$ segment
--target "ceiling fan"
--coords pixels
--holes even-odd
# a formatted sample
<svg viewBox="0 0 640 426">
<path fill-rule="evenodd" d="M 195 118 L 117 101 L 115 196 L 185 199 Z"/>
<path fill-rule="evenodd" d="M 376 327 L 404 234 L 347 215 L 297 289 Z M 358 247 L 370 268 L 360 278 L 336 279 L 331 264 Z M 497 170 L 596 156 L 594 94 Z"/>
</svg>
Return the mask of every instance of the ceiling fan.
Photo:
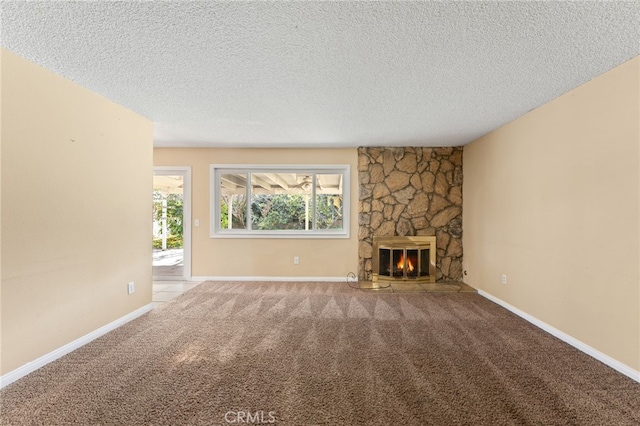
<svg viewBox="0 0 640 426">
<path fill-rule="evenodd" d="M 305 175 L 302 179 L 302 180 L 299 184 L 289 187 L 292 188 L 300 188 L 304 190 L 304 191 L 308 191 L 310 190 L 312 185 L 313 179 L 311 175 Z"/>
</svg>

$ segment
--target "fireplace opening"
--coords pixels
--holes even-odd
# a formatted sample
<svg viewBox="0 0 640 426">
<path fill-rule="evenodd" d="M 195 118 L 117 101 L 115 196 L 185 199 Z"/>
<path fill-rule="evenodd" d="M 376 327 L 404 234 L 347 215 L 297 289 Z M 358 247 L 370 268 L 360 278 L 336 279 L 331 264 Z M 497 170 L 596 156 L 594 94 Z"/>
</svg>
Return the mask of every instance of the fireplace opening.
<svg viewBox="0 0 640 426">
<path fill-rule="evenodd" d="M 426 237 L 374 237 L 373 244 L 373 267 L 373 281 L 396 281 L 400 280 L 407 281 L 418 281 L 435 282 L 435 256 L 436 252 L 435 237 L 428 236 Z"/>
</svg>

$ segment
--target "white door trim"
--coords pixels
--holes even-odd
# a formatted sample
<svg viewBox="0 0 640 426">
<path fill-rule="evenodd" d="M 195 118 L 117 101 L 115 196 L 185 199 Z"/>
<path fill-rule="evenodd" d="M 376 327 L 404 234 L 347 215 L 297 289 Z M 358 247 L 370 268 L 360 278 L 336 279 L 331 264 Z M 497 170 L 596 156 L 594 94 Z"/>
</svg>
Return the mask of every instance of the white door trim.
<svg viewBox="0 0 640 426">
<path fill-rule="evenodd" d="M 187 281 L 191 279 L 191 248 L 192 250 L 191 239 L 191 166 L 154 166 L 153 171 L 154 175 L 176 175 L 183 176 L 184 180 L 183 193 L 183 242 L 184 248 L 183 257 L 183 277 L 176 277 Z M 154 276 L 153 279 L 166 279 L 169 277 L 158 277 Z"/>
</svg>

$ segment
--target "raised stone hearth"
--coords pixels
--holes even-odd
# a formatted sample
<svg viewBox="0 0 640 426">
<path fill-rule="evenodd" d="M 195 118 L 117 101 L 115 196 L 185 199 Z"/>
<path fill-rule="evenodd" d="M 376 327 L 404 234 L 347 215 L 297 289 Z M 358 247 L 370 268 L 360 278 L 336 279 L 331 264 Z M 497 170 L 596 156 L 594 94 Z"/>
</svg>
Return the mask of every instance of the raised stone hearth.
<svg viewBox="0 0 640 426">
<path fill-rule="evenodd" d="M 425 148 L 417 147 L 392 148 L 374 147 L 359 147 L 358 152 L 359 192 L 359 279 L 365 281 L 371 280 L 373 268 L 373 236 L 435 236 L 437 248 L 436 265 L 436 281 L 456 281 L 462 279 L 462 147 Z"/>
</svg>

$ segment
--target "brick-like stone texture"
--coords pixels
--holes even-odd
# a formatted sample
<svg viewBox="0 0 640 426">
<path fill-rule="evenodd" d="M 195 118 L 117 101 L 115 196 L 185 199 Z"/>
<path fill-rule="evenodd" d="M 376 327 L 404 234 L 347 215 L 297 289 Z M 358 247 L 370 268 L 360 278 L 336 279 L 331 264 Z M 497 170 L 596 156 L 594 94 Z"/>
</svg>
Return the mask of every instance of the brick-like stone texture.
<svg viewBox="0 0 640 426">
<path fill-rule="evenodd" d="M 359 147 L 358 151 L 359 201 L 359 280 L 371 280 L 372 250 L 373 236 L 398 236 L 433 235 L 437 237 L 437 250 L 436 281 L 462 280 L 462 147 L 423 148 L 419 147 Z"/>
</svg>

